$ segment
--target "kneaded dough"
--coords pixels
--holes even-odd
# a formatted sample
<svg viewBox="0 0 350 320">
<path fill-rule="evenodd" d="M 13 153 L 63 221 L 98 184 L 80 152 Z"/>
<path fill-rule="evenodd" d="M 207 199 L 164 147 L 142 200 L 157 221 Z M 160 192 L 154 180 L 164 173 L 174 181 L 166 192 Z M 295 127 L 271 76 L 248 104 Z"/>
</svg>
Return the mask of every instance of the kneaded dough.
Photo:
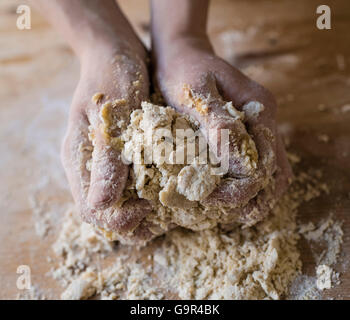
<svg viewBox="0 0 350 320">
<path fill-rule="evenodd" d="M 162 234 L 177 226 L 181 226 L 196 231 L 214 228 L 220 224 L 227 225 L 237 222 L 242 223 L 238 214 L 232 214 L 233 203 L 231 207 L 217 206 L 210 206 L 202 201 L 227 177 L 211 174 L 213 166 L 210 162 L 202 164 L 200 156 L 210 151 L 207 145 L 202 149 L 197 145 L 194 157 L 190 163 L 179 164 L 175 163 L 177 153 L 171 152 L 166 162 L 162 152 L 158 152 L 157 147 L 161 144 L 163 148 L 176 149 L 176 130 L 181 129 L 185 130 L 190 129 L 195 132 L 195 136 L 187 136 L 187 142 L 192 142 L 201 135 L 193 120 L 176 112 L 173 108 L 158 106 L 148 102 L 142 102 L 142 109 L 138 109 L 132 112 L 129 125 L 114 145 L 123 150 L 123 157 L 130 165 L 130 172 L 128 182 L 122 198 L 117 206 L 122 206 L 124 202 L 132 198 L 139 198 L 148 200 L 152 206 L 153 210 L 141 223 L 152 233 L 152 238 Z M 100 115 L 105 133 L 109 133 L 109 127 L 116 125 L 111 122 L 113 109 L 107 104 L 102 109 Z M 106 234 L 110 240 L 118 240 L 128 243 L 133 243 L 133 230 L 125 234 L 107 231 Z M 257 215 L 252 213 L 251 217 L 245 217 L 243 224 L 251 225 L 262 219 Z M 242 150 L 240 156 L 245 157 L 252 151 L 239 145 L 236 150 Z M 161 137 L 165 128 L 170 135 Z M 151 133 L 152 139 L 145 138 L 145 133 Z M 151 160 L 146 150 L 153 150 Z M 248 143 L 256 150 L 253 140 Z M 243 121 L 238 116 L 234 121 Z M 187 144 L 182 147 L 185 154 Z M 231 106 L 229 114 L 234 113 Z"/>
</svg>

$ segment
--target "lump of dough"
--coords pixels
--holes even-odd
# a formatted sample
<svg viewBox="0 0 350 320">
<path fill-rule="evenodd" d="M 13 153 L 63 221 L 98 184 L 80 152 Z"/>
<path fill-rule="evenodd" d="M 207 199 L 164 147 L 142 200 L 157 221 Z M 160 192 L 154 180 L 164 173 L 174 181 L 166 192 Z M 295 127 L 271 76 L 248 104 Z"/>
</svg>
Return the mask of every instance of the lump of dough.
<svg viewBox="0 0 350 320">
<path fill-rule="evenodd" d="M 179 194 L 176 189 L 177 189 L 177 182 L 175 177 L 171 176 L 164 188 L 163 188 L 159 194 L 159 199 L 162 205 L 171 208 L 180 208 L 184 209 L 194 207 L 198 206 L 197 205 L 197 203 L 193 201 L 189 201 L 192 199 L 187 198 L 183 195 Z"/>
<path fill-rule="evenodd" d="M 251 225 L 260 220 L 255 217 L 243 222 L 239 215 L 238 210 L 231 210 L 237 208 L 237 204 L 232 204 L 232 209 L 226 204 L 215 205 L 207 204 L 203 200 L 208 197 L 221 182 L 230 178 L 223 175 L 215 175 L 213 170 L 215 166 L 210 162 L 210 157 L 207 157 L 207 162 L 202 165 L 203 155 L 209 155 L 210 151 L 206 141 L 202 144 L 198 142 L 203 135 L 198 129 L 197 125 L 187 117 L 177 112 L 171 107 L 158 106 L 148 102 L 143 102 L 140 109 L 134 110 L 130 116 L 130 123 L 119 138 L 121 142 L 123 158 L 130 164 L 130 174 L 122 199 L 115 205 L 116 211 L 118 206 L 122 206 L 125 201 L 138 198 L 147 200 L 153 209 L 138 225 L 149 226 L 147 233 L 153 234 L 146 241 L 164 233 L 177 226 L 183 227 L 195 231 L 213 228 L 221 224 L 238 224 Z M 125 234 L 109 230 L 110 240 L 118 240 L 129 244 L 134 242 L 133 234 L 137 238 L 138 230 L 137 228 Z M 101 118 L 106 133 L 110 132 L 109 128 L 113 125 L 114 117 L 108 113 L 113 112 L 114 108 L 107 108 Z M 244 119 L 244 113 L 235 111 L 229 103 L 227 111 L 239 122 Z M 234 144 L 244 140 L 239 131 L 236 131 L 232 147 L 240 150 L 242 146 Z M 194 153 L 190 158 L 187 153 L 190 143 L 195 143 Z M 188 156 L 183 158 L 184 162 L 178 163 L 179 151 Z M 170 152 L 164 156 L 160 151 L 162 146 L 167 148 Z M 249 156 L 247 151 L 249 146 L 243 145 L 243 151 Z M 136 238 L 134 244 L 142 244 Z M 237 156 L 242 157 L 241 152 Z"/>
<path fill-rule="evenodd" d="M 207 164 L 199 164 L 199 161 L 195 161 L 192 165 L 184 167 L 179 173 L 177 177 L 177 191 L 188 199 L 192 201 L 199 201 L 207 197 L 216 187 L 220 180 L 219 176 L 211 174 L 211 167 Z"/>
</svg>

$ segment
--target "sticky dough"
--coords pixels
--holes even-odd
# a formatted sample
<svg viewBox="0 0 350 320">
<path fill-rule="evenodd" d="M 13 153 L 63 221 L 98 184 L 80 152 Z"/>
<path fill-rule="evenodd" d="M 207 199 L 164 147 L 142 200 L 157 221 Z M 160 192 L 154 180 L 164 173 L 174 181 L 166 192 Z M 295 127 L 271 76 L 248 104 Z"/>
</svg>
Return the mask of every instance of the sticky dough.
<svg viewBox="0 0 350 320">
<path fill-rule="evenodd" d="M 150 139 L 145 139 L 145 133 L 152 128 L 151 133 L 153 141 L 159 141 L 175 150 L 176 142 L 176 130 L 181 129 L 185 130 L 190 129 L 199 137 L 203 138 L 197 129 L 194 121 L 187 117 L 176 112 L 173 108 L 158 106 L 148 102 L 142 102 L 142 108 L 132 112 L 129 125 L 118 139 L 118 143 L 113 143 L 114 147 L 122 148 L 124 160 L 130 162 L 130 172 L 128 182 L 122 198 L 116 207 L 123 206 L 124 202 L 131 198 L 140 198 L 148 200 L 152 206 L 153 210 L 141 223 L 146 226 L 152 235 L 147 237 L 150 239 L 162 234 L 177 226 L 181 226 L 196 231 L 211 229 L 217 226 L 238 223 L 242 223 L 238 214 L 229 214 L 238 204 L 233 204 L 229 206 L 215 206 L 207 204 L 203 201 L 222 182 L 230 179 L 225 176 L 215 175 L 210 171 L 214 166 L 210 163 L 202 164 L 199 156 L 209 152 L 208 146 L 201 150 L 197 146 L 194 158 L 191 163 L 179 164 L 175 163 L 176 155 L 175 151 L 170 153 L 168 161 L 164 161 L 164 155 L 158 152 Z M 113 122 L 113 110 L 108 103 L 101 108 L 100 116 L 103 126 L 104 133 L 108 135 L 110 126 L 118 125 Z M 111 240 L 119 240 L 126 243 L 133 243 L 133 230 L 125 234 L 103 230 L 106 236 Z M 257 157 L 251 158 L 247 156 L 257 149 L 252 139 L 249 143 L 255 150 L 249 150 L 240 146 L 236 149 L 241 151 L 240 157 L 247 157 L 253 161 L 257 161 Z M 254 214 L 243 222 L 243 224 L 251 225 L 260 220 L 259 215 Z M 159 140 L 159 133 L 158 129 L 167 129 L 171 136 Z M 151 162 L 145 160 L 146 150 L 153 150 Z M 228 114 L 237 114 L 231 105 Z M 243 122 L 241 118 L 234 116 L 235 121 Z M 197 138 L 187 136 L 187 142 Z M 256 163 L 248 165 L 256 167 Z M 186 143 L 184 149 L 186 153 Z"/>
</svg>

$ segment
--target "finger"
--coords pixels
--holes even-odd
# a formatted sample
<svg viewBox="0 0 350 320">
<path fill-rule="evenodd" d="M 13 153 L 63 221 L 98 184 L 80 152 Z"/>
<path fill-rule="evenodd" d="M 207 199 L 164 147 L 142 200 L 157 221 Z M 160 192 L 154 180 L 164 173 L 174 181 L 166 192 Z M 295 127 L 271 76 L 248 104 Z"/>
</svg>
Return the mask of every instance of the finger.
<svg viewBox="0 0 350 320">
<path fill-rule="evenodd" d="M 262 185 L 260 181 L 254 177 L 255 178 L 246 178 L 240 179 L 230 178 L 223 180 L 219 186 L 205 199 L 201 201 L 202 205 L 213 207 L 221 206 L 242 207 L 248 204 L 249 201 L 256 196 L 261 189 Z"/>
<path fill-rule="evenodd" d="M 85 115 L 79 112 L 71 111 L 66 135 L 63 141 L 61 152 L 61 157 L 75 203 L 79 206 L 79 211 L 84 206 L 88 192 L 90 183 L 90 173 L 87 168 L 87 162 L 91 159 L 92 147 L 88 137 L 88 121 Z"/>
<path fill-rule="evenodd" d="M 85 208 L 83 216 L 84 221 L 88 223 L 92 224 L 108 232 L 112 232 L 116 233 L 116 237 L 122 237 L 137 228 L 146 216 L 152 212 L 152 207 L 148 201 L 143 199 L 129 199 L 120 206 L 116 205 L 103 210 L 96 210 L 88 208 Z"/>
<path fill-rule="evenodd" d="M 291 183 L 293 175 L 291 167 L 288 161 L 285 149 L 281 138 L 278 134 L 277 139 L 277 169 L 274 178 L 270 179 L 268 186 L 263 190 L 258 193 L 257 197 L 251 200 L 246 207 L 242 208 L 242 210 L 236 210 L 238 217 L 238 221 L 247 225 L 252 225 L 259 221 L 263 220 L 269 213 L 277 202 L 286 191 Z"/>
<path fill-rule="evenodd" d="M 109 224 L 109 228 L 116 231 L 121 232 L 127 232 L 135 229 L 148 214 L 152 211 L 152 207 L 148 201 L 143 199 L 131 199 L 123 203 L 122 207 L 118 209 L 117 213 L 112 213 L 111 219 L 111 223 Z"/>
<path fill-rule="evenodd" d="M 94 148 L 92 155 L 91 180 L 87 201 L 90 207 L 94 209 L 105 209 L 112 205 L 115 201 L 119 200 L 122 195 L 128 176 L 128 166 L 123 163 L 121 159 L 121 152 L 108 145 L 101 133 L 96 131 L 95 135 Z"/>
<path fill-rule="evenodd" d="M 143 220 L 137 227 L 135 230 L 126 234 L 118 234 L 115 238 L 123 244 L 141 246 L 143 246 L 151 240 L 162 235 L 167 232 L 179 226 L 173 223 L 167 226 L 166 230 L 155 224 L 149 221 Z"/>
<path fill-rule="evenodd" d="M 89 119 L 92 129 L 91 135 L 93 140 L 93 147 L 90 186 L 87 199 L 89 205 L 91 209 L 105 209 L 111 206 L 115 202 L 119 200 L 122 195 L 128 176 L 129 169 L 127 165 L 122 162 L 121 154 L 121 150 L 114 146 L 111 141 L 112 137 L 107 133 L 103 131 L 103 127 L 96 106 L 89 111 Z"/>
<path fill-rule="evenodd" d="M 121 243 L 125 245 L 142 246 L 146 245 L 149 241 L 160 235 L 152 232 L 151 229 L 155 228 L 156 226 L 148 222 L 144 221 L 142 221 L 133 232 L 130 233 L 118 234 L 115 235 L 115 240 L 117 240 L 121 242 Z"/>
<path fill-rule="evenodd" d="M 270 131 L 262 125 L 257 125 L 249 132 L 252 134 L 259 156 L 259 158 L 256 172 L 250 177 L 242 179 L 227 179 L 216 188 L 202 203 L 212 206 L 215 205 L 228 205 L 236 207 L 240 207 L 246 205 L 249 200 L 256 196 L 259 191 L 264 188 L 269 182 L 269 180 L 276 170 L 276 155 L 273 149 L 272 143 L 275 138 L 270 135 Z"/>
<path fill-rule="evenodd" d="M 200 128 L 206 138 L 211 151 L 216 155 L 217 160 L 221 161 L 221 166 L 225 160 L 227 164 L 223 173 L 228 173 L 232 177 L 243 177 L 250 176 L 256 168 L 257 154 L 254 143 L 247 132 L 243 122 L 243 114 L 237 111 L 233 106 L 231 102 L 225 102 L 221 97 L 216 87 L 215 77 L 208 75 L 202 78 L 197 85 L 184 87 L 179 99 L 181 105 L 180 110 L 184 113 L 189 115 L 200 123 Z"/>
<path fill-rule="evenodd" d="M 265 189 L 260 191 L 256 197 L 250 200 L 248 204 L 242 208 L 227 209 L 225 210 L 227 217 L 233 217 L 229 219 L 231 219 L 247 227 L 251 226 L 264 219 L 269 213 L 274 206 L 276 202 L 274 195 L 274 184 L 272 183 Z"/>
<path fill-rule="evenodd" d="M 135 229 L 143 218 L 152 211 L 150 204 L 145 200 L 130 200 L 125 202 L 121 207 L 113 206 L 105 210 L 97 210 L 92 208 L 87 204 L 87 200 L 90 188 L 90 170 L 88 170 L 88 164 L 92 159 L 93 146 L 89 138 L 89 127 L 90 123 L 82 108 L 72 107 L 70 113 L 67 133 L 64 139 L 62 150 L 62 161 L 65 168 L 74 199 L 83 220 L 86 222 L 107 230 L 118 232 L 125 232 Z M 104 144 L 97 143 L 97 148 Z"/>
<path fill-rule="evenodd" d="M 270 92 L 255 82 L 249 79 L 236 69 L 230 67 L 230 71 L 216 74 L 218 88 L 223 97 L 229 101 L 232 101 L 239 110 L 244 112 L 245 118 L 245 123 L 249 134 L 252 136 L 258 150 L 259 157 L 259 161 L 264 160 L 268 166 L 267 174 L 274 173 L 276 162 L 276 157 L 271 157 L 272 153 L 276 153 L 276 124 L 276 103 L 274 98 Z"/>
<path fill-rule="evenodd" d="M 121 243 L 130 245 L 143 246 L 147 244 L 150 240 L 154 239 L 157 235 L 153 233 L 150 229 L 150 226 L 146 223 L 141 223 L 134 231 L 133 233 L 125 237 L 123 235 L 123 237 L 119 239 Z"/>
<path fill-rule="evenodd" d="M 276 121 L 275 123 L 277 107 L 276 102 L 272 94 L 262 86 L 248 78 L 238 70 L 229 66 L 226 62 L 222 61 L 224 71 L 215 73 L 218 90 L 225 100 L 232 101 L 236 108 L 245 113 L 246 119 L 246 123 L 249 133 L 249 128 L 253 129 L 257 126 L 262 125 L 270 130 L 274 137 L 276 134 Z M 276 142 L 272 142 L 273 151 L 276 151 Z M 252 102 L 259 102 L 261 105 Z"/>
<path fill-rule="evenodd" d="M 239 207 L 246 205 L 250 199 L 256 196 L 258 192 L 266 186 L 270 177 L 272 176 L 276 169 L 276 155 L 274 149 L 275 138 L 269 129 L 262 124 L 259 123 L 259 114 L 248 112 L 246 118 L 247 123 L 250 124 L 248 131 L 253 138 L 258 154 L 258 159 L 257 170 L 252 175 L 247 178 L 239 179 L 228 179 L 221 183 L 208 198 L 204 200 L 204 203 L 211 206 L 216 205 L 229 205 Z M 256 103 L 253 104 L 248 104 L 246 110 L 253 108 Z"/>
<path fill-rule="evenodd" d="M 221 61 L 222 65 L 221 72 L 216 72 L 215 76 L 218 89 L 221 95 L 225 101 L 231 101 L 237 109 L 242 110 L 243 106 L 251 101 L 258 101 L 266 107 L 260 114 L 259 122 L 265 124 L 274 133 L 276 129 L 274 121 L 276 117 L 276 103 L 272 94 L 259 84 L 247 77 L 243 73 L 227 64 L 225 61 Z"/>
<path fill-rule="evenodd" d="M 225 73 L 222 75 L 217 75 L 220 93 L 227 99 L 233 101 L 239 106 L 239 109 L 245 112 L 245 121 L 249 133 L 253 138 L 258 154 L 258 162 L 257 171 L 248 179 L 241 179 L 240 181 L 233 179 L 222 184 L 205 200 L 208 204 L 214 204 L 220 201 L 224 205 L 232 204 L 238 207 L 247 203 L 251 198 L 256 196 L 259 191 L 267 185 L 269 177 L 271 177 L 276 169 L 276 141 L 275 136 L 276 132 L 274 119 L 276 106 L 272 97 L 260 85 L 253 83 L 243 75 L 239 78 L 236 74 Z M 245 92 L 245 94 L 239 93 L 237 91 Z M 236 80 L 241 78 L 241 82 Z M 263 103 L 258 102 L 260 99 Z M 229 83 L 234 85 L 229 86 Z"/>
<path fill-rule="evenodd" d="M 89 122 L 84 112 L 77 108 L 72 107 L 71 110 L 69 120 L 67 133 L 64 139 L 62 150 L 62 160 L 67 176 L 75 203 L 83 221 L 96 225 L 104 225 L 103 221 L 103 216 L 98 217 L 95 210 L 91 209 L 87 204 L 87 200 L 90 184 L 90 172 L 88 169 L 88 164 L 91 160 L 93 147 L 91 142 L 88 137 L 89 133 Z"/>
<path fill-rule="evenodd" d="M 265 104 L 258 100 L 252 97 L 251 101 L 243 105 L 242 109 L 245 114 L 246 124 L 248 132 L 252 136 L 258 150 L 259 156 L 259 161 L 264 160 L 268 175 L 275 170 L 276 161 L 276 157 L 272 155 L 276 154 L 276 125 L 274 112 L 270 110 L 275 108 L 274 102 L 270 102 L 265 100 Z M 264 100 L 262 97 L 260 100 Z"/>
<path fill-rule="evenodd" d="M 291 183 L 293 177 L 293 173 L 290 165 L 288 161 L 286 153 L 281 137 L 278 134 L 277 141 L 277 165 L 278 167 L 274 178 L 270 180 L 269 185 L 264 190 L 260 191 L 256 197 L 250 200 L 248 204 L 242 208 L 236 208 L 226 211 L 228 216 L 236 216 L 236 221 L 245 225 L 250 226 L 264 219 L 269 213 L 277 202 L 286 191 Z"/>
</svg>

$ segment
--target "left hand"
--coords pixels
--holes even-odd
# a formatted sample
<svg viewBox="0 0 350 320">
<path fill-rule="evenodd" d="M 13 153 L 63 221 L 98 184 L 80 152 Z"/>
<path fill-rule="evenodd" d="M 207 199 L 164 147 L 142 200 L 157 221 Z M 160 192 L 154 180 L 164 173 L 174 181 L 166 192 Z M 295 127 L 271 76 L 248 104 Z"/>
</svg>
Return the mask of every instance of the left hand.
<svg viewBox="0 0 350 320">
<path fill-rule="evenodd" d="M 274 193 L 276 198 L 280 197 L 288 187 L 292 172 L 286 156 L 285 150 L 276 129 L 276 101 L 270 92 L 215 55 L 207 39 L 195 38 L 187 38 L 174 41 L 163 46 L 161 51 L 153 53 L 156 67 L 155 74 L 155 79 L 160 90 L 168 104 L 176 108 L 180 112 L 189 115 L 199 122 L 201 131 L 206 131 L 210 128 L 226 128 L 235 131 L 234 123 L 223 119 L 223 114 L 222 106 L 225 101 L 231 101 L 236 108 L 241 111 L 243 106 L 250 101 L 259 101 L 265 108 L 257 115 L 250 115 L 246 112 L 246 125 L 248 133 L 253 137 L 259 156 L 257 171 L 251 175 L 240 175 L 241 171 L 235 159 L 230 159 L 229 179 L 225 180 L 205 201 L 208 205 L 222 205 L 242 207 L 241 214 L 246 215 L 243 211 L 248 209 L 253 204 L 259 202 L 253 197 L 264 198 L 262 193 L 258 193 L 265 188 L 275 173 L 275 184 Z M 210 103 L 207 114 L 201 113 L 185 104 L 182 98 L 184 85 L 189 86 L 193 93 L 201 96 L 210 97 Z"/>
</svg>

